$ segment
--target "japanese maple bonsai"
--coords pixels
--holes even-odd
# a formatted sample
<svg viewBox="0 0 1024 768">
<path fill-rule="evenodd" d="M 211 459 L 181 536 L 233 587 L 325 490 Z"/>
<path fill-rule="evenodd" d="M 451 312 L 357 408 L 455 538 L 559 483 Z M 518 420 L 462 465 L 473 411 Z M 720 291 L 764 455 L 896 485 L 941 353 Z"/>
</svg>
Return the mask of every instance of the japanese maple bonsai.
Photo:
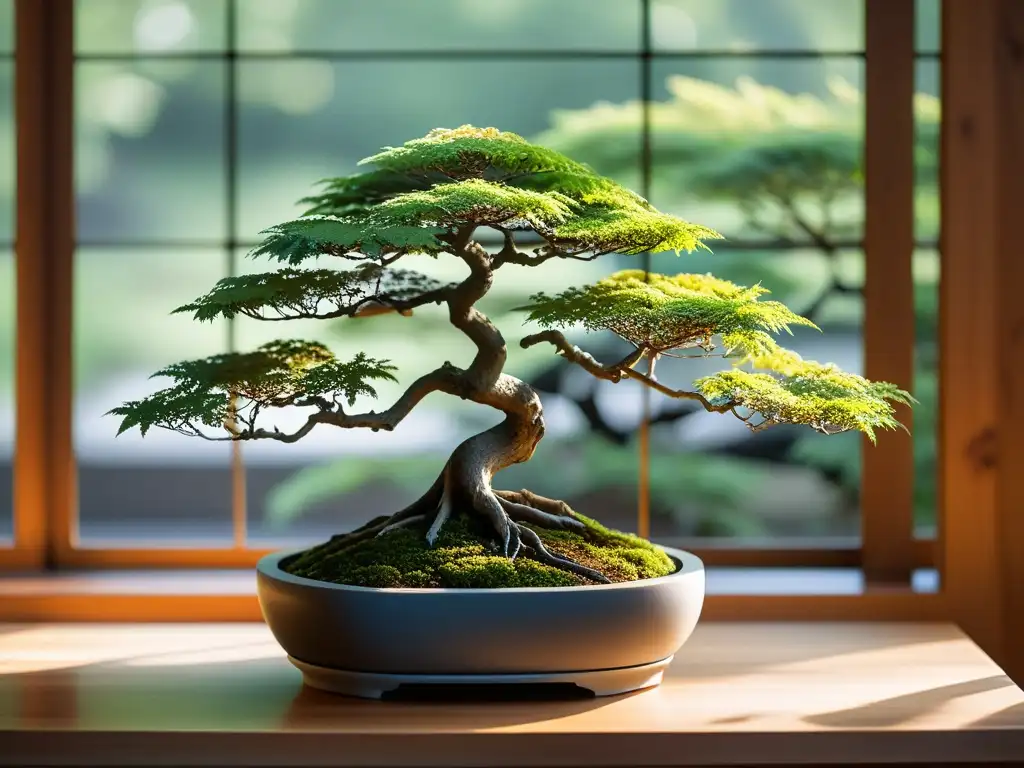
<svg viewBox="0 0 1024 768">
<path fill-rule="evenodd" d="M 210 440 L 298 440 L 319 425 L 391 431 L 429 394 L 438 390 L 503 412 L 505 420 L 460 444 L 425 493 L 410 505 L 301 554 L 287 567 L 308 578 L 381 587 L 468 587 L 567 586 L 627 581 L 671 573 L 673 562 L 656 547 L 603 527 L 559 502 L 530 492 L 494 489 L 491 481 L 502 469 L 530 459 L 545 431 L 542 400 L 526 383 L 504 372 L 507 350 L 502 334 L 476 307 L 504 265 L 537 267 L 553 259 L 593 260 L 603 255 L 692 250 L 719 236 L 715 231 L 660 212 L 630 190 L 561 155 L 511 133 L 465 126 L 438 130 L 362 161 L 376 170 L 330 180 L 304 217 L 266 229 L 264 242 L 251 253 L 288 264 L 276 271 L 227 277 L 204 296 L 174 311 L 192 313 L 200 321 L 243 316 L 269 321 L 366 316 L 388 311 L 407 315 L 427 304 L 446 304 L 452 323 L 476 346 L 476 355 L 466 370 L 446 362 L 420 377 L 385 411 L 347 412 L 357 395 L 375 395 L 374 381 L 394 379 L 392 362 L 363 354 L 341 361 L 322 343 L 277 340 L 254 350 L 180 362 L 155 374 L 174 379 L 172 386 L 110 412 L 123 418 L 120 430 L 160 427 Z M 594 376 L 612 382 L 633 379 L 669 397 L 692 399 L 709 412 L 733 415 L 755 431 L 776 424 L 803 424 L 826 434 L 858 429 L 873 438 L 874 430 L 898 427 L 892 402 L 910 402 L 909 395 L 892 384 L 875 382 L 806 359 L 777 345 L 771 334 L 813 324 L 778 302 L 762 300 L 764 287 L 744 288 L 706 274 L 661 275 L 626 269 L 587 287 L 530 297 L 526 317 L 547 330 L 521 339 L 523 348 L 544 342 Z M 740 365 L 695 382 L 691 390 L 674 390 L 657 381 L 653 367 L 659 356 L 691 350 L 708 355 L 718 345 Z M 614 331 L 633 346 L 627 357 L 604 364 L 567 340 L 558 328 Z M 469 272 L 461 283 L 444 284 L 394 263 L 413 254 L 460 258 Z M 307 421 L 291 433 L 262 422 L 270 411 L 288 407 L 308 409 Z M 492 254 L 473 239 L 484 226 L 502 233 L 504 247 Z M 304 264 L 324 255 L 355 264 L 354 268 L 304 268 Z M 521 231 L 536 233 L 542 244 L 525 253 L 515 239 Z"/>
</svg>

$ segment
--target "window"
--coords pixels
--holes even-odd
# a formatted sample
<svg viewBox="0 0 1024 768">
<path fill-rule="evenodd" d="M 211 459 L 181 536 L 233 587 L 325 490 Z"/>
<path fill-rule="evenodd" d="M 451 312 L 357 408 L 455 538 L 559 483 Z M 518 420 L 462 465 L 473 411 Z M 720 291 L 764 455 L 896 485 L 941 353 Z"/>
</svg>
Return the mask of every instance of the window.
<svg viewBox="0 0 1024 768">
<path fill-rule="evenodd" d="M 893 142 L 871 99 L 903 98 L 871 75 L 871 35 L 862 0 L 572 0 L 294 1 L 240 0 L 76 0 L 74 37 L 74 188 L 77 216 L 70 323 L 73 370 L 66 381 L 78 498 L 50 527 L 58 562 L 69 565 L 246 565 L 267 549 L 321 538 L 376 511 L 396 508 L 430 480 L 451 447 L 488 417 L 472 407 L 429 400 L 393 435 L 317 433 L 293 446 L 203 444 L 168 434 L 114 436 L 116 424 L 102 413 L 152 386 L 146 377 L 164 363 L 218 351 L 250 348 L 283 330 L 248 321 L 200 326 L 168 311 L 205 291 L 220 277 L 256 267 L 244 256 L 262 228 L 301 211 L 294 204 L 318 177 L 352 172 L 359 158 L 438 126 L 467 122 L 499 126 L 562 148 L 648 195 L 659 207 L 720 228 L 729 238 L 712 256 L 609 257 L 603 262 L 544 267 L 551 287 L 581 283 L 627 265 L 715 273 L 744 283 L 759 279 L 795 308 L 813 314 L 827 335 L 799 334 L 792 344 L 799 352 L 869 373 L 910 355 L 915 336 L 866 329 L 863 287 L 887 282 L 869 249 L 885 245 L 864 221 L 886 198 L 861 175 L 860 155 Z M 935 441 L 938 0 L 917 2 L 917 140 L 916 247 L 904 302 L 872 310 L 910 317 L 917 309 L 915 436 L 886 435 L 862 472 L 860 439 L 847 435 L 825 439 L 780 429 L 753 436 L 724 419 L 682 411 L 623 385 L 594 386 L 544 350 L 518 350 L 519 319 L 509 309 L 530 292 L 538 275 L 504 274 L 485 307 L 511 339 L 509 366 L 530 376 L 546 398 L 551 428 L 533 463 L 504 472 L 501 483 L 558 496 L 617 528 L 649 527 L 655 539 L 684 543 L 712 564 L 858 568 L 871 559 L 878 537 L 899 541 L 877 577 L 911 587 L 910 571 L 934 567 Z M 732 165 L 757 143 L 848 160 L 827 188 L 806 187 L 789 200 L 755 186 Z M 287 333 L 325 341 L 341 352 L 386 346 L 408 380 L 426 364 L 402 317 L 364 323 L 291 325 Z M 458 364 L 468 350 L 437 316 L 424 311 L 415 327 Z M 0 314 L 0 427 L 10 399 L 3 333 L 14 325 Z M 665 362 L 667 377 L 701 375 L 701 363 Z M 0 292 L 6 288 L 2 240 L 9 237 L 0 215 Z M 587 341 L 597 355 L 612 354 L 606 339 Z M 552 461 L 562 468 L 556 479 L 538 471 Z M 878 46 L 873 53 L 898 61 L 900 55 Z M 457 272 L 458 266 L 438 262 L 435 272 Z M 690 193 L 698 174 L 708 192 Z M 912 540 L 915 516 L 923 538 Z"/>
</svg>

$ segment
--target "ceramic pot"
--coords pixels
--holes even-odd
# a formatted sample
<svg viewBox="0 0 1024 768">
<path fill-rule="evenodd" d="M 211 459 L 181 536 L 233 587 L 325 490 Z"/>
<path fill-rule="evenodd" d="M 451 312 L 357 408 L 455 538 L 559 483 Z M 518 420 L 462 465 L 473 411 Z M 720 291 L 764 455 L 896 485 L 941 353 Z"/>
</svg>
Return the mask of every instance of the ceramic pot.
<svg viewBox="0 0 1024 768">
<path fill-rule="evenodd" d="M 309 686 L 373 699 L 407 685 L 572 683 L 599 695 L 610 695 L 660 684 L 665 667 L 694 630 L 704 600 L 705 578 L 703 562 L 688 552 L 664 548 L 678 568 L 665 577 L 606 585 L 495 589 L 385 589 L 334 584 L 293 576 L 281 568 L 301 551 L 275 553 L 260 559 L 257 568 L 258 595 L 263 615 L 271 631 Z"/>
</svg>

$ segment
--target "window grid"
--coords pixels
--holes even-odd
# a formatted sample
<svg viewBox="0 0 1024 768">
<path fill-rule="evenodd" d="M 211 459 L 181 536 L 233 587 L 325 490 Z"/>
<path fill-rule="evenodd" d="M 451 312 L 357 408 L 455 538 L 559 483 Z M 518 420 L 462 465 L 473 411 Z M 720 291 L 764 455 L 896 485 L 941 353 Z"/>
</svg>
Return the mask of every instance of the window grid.
<svg viewBox="0 0 1024 768">
<path fill-rule="evenodd" d="M 228 274 L 236 274 L 238 249 L 256 244 L 237 240 L 237 187 L 238 156 L 237 145 L 237 64 L 249 60 L 319 59 L 332 61 L 358 60 L 440 60 L 519 59 L 538 60 L 604 58 L 638 60 L 642 63 L 640 89 L 643 108 L 641 194 L 649 196 L 651 170 L 650 123 L 651 63 L 655 60 L 774 58 L 805 60 L 866 58 L 864 51 L 760 50 L 743 51 L 711 50 L 676 52 L 652 49 L 650 38 L 650 0 L 639 0 L 643 14 L 640 49 L 636 51 L 390 51 L 356 52 L 305 50 L 286 52 L 246 52 L 237 50 L 236 27 L 237 0 L 226 0 L 227 30 L 226 50 L 152 54 L 145 53 L 75 54 L 74 61 L 160 60 L 165 59 L 210 60 L 226 62 L 225 131 L 226 214 L 229 224 L 227 241 L 77 241 L 77 246 L 132 247 L 160 248 L 165 247 L 202 246 L 224 248 Z M 244 471 L 239 444 L 235 443 L 232 467 L 234 504 L 235 538 L 233 550 L 212 552 L 171 550 L 79 550 L 72 535 L 62 558 L 70 564 L 119 566 L 235 564 L 248 565 L 260 552 L 246 548 L 245 529 Z M 696 548 L 710 564 L 751 565 L 766 563 L 777 565 L 861 565 L 864 553 L 856 540 L 817 542 L 802 540 L 794 547 L 778 541 L 765 542 L 765 547 Z M 717 247 L 721 251 L 736 248 L 755 250 L 777 250 L 806 247 L 803 243 L 782 243 L 760 240 L 728 242 Z M 927 567 L 934 563 L 934 541 L 914 542 L 914 567 Z M 941 54 L 933 52 L 913 52 L 914 60 L 941 60 Z M 228 349 L 235 349 L 235 324 L 228 324 Z M 843 243 L 842 247 L 863 248 L 863 238 Z M 933 242 L 919 241 L 916 247 L 935 247 Z M 649 269 L 649 255 L 644 255 L 644 269 Z M 641 516 L 645 504 L 641 490 Z M 647 442 L 641 434 L 641 447 Z"/>
</svg>

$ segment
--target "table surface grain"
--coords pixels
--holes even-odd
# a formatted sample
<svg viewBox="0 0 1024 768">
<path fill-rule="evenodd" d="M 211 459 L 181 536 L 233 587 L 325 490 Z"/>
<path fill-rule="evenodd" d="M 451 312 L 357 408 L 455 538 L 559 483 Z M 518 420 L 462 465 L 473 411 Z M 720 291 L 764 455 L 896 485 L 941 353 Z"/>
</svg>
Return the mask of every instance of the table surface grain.
<svg viewBox="0 0 1024 768">
<path fill-rule="evenodd" d="M 0 625 L 0 765 L 115 765 L 614 766 L 1019 761 L 1024 762 L 1024 693 L 961 631 L 948 624 L 704 624 L 679 653 L 660 688 L 610 698 L 558 701 L 362 701 L 306 689 L 265 626 L 258 624 Z"/>
</svg>

